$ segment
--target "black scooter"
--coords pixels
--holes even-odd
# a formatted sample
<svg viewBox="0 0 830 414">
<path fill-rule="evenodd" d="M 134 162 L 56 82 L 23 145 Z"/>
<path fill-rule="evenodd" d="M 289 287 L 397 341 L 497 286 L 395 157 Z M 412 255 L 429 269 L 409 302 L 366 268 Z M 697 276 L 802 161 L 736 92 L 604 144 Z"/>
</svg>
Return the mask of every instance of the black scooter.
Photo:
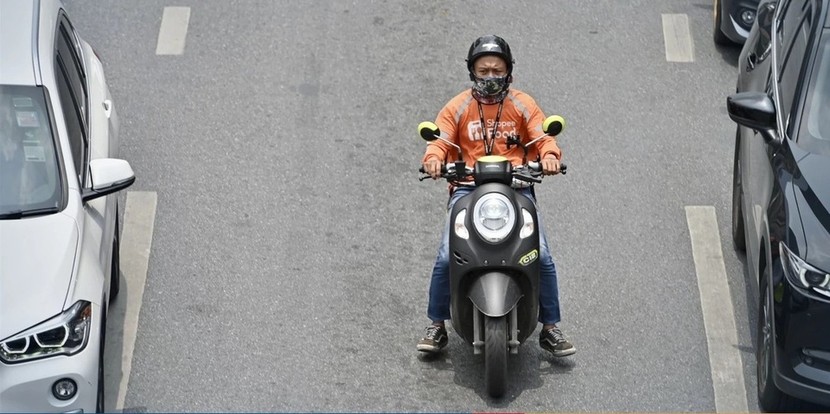
<svg viewBox="0 0 830 414">
<path fill-rule="evenodd" d="M 523 145 L 524 153 L 523 165 L 514 167 L 506 157 L 487 155 L 478 159 L 473 169 L 466 166 L 459 146 L 441 137 L 439 129 L 432 121 L 419 124 L 419 134 L 427 141 L 442 140 L 457 149 L 459 159 L 454 163 L 447 163 L 442 169 L 442 177 L 457 186 L 472 185 L 465 182 L 473 182 L 475 189 L 455 202 L 450 217 L 449 253 L 450 257 L 451 320 L 454 330 L 467 342 L 473 345 L 474 354 L 484 353 L 486 389 L 491 397 L 498 398 L 505 393 L 507 382 L 507 353 L 517 354 L 519 345 L 533 333 L 537 325 L 540 265 L 538 260 L 540 253 L 537 213 L 533 202 L 520 194 L 510 185 L 515 182 L 540 183 L 542 174 L 540 162 L 527 162 L 528 147 L 543 137 L 559 135 L 564 127 L 564 118 L 555 115 L 547 118 L 543 124 L 545 134 Z M 509 137 L 507 141 L 508 148 L 514 145 L 522 145 L 519 137 Z M 566 166 L 561 165 L 561 172 L 565 174 Z M 430 177 L 422 176 L 420 181 Z"/>
</svg>

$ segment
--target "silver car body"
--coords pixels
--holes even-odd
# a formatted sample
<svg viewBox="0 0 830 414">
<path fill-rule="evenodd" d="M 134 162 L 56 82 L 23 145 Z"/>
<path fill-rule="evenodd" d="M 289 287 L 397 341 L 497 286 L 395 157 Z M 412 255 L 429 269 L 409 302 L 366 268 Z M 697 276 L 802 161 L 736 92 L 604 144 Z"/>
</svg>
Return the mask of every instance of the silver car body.
<svg viewBox="0 0 830 414">
<path fill-rule="evenodd" d="M 8 362 L 0 355 L 0 411 L 39 412 L 95 411 L 98 400 L 99 378 L 106 313 L 112 276 L 113 241 L 117 231 L 117 195 L 113 193 L 130 185 L 134 179 L 128 163 L 114 159 L 118 152 L 118 121 L 101 63 L 91 47 L 70 28 L 76 51 L 81 60 L 87 94 L 86 123 L 88 143 L 86 159 L 81 164 L 88 170 L 82 174 L 76 173 L 56 77 L 56 35 L 61 19 L 66 13 L 61 0 L 0 0 L 0 85 L 41 85 L 47 90 L 48 105 L 61 163 L 65 202 L 58 213 L 0 220 L 0 348 L 20 353 L 23 346 L 35 340 L 35 335 L 80 302 L 91 304 L 91 321 L 81 350 L 69 355 L 59 354 L 27 360 Z M 52 386 L 58 379 L 71 378 L 77 385 L 77 393 L 69 400 L 60 400 L 53 395 Z M 89 196 L 92 189 L 112 190 L 105 195 Z"/>
</svg>

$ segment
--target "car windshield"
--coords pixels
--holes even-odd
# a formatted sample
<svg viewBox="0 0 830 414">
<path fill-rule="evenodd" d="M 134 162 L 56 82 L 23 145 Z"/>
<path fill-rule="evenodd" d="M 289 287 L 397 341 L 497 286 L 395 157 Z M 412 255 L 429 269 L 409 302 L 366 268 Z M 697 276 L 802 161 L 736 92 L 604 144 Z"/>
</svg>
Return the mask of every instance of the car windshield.
<svg viewBox="0 0 830 414">
<path fill-rule="evenodd" d="M 41 87 L 0 85 L 0 219 L 13 219 L 38 214 L 57 212 L 62 197 L 55 143 L 53 139 L 49 113 L 45 104 L 44 92 Z"/>
<path fill-rule="evenodd" d="M 799 146 L 808 151 L 830 156 L 830 38 L 825 34 L 822 38 L 816 67 L 813 72 L 805 107 L 804 116 L 798 137 Z"/>
</svg>

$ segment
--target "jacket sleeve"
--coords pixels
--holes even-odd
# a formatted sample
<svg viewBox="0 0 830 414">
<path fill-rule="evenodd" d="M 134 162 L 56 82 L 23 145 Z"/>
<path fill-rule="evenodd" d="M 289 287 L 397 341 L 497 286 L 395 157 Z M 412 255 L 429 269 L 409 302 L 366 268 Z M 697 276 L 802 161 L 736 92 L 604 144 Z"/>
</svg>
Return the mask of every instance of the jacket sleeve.
<svg viewBox="0 0 830 414">
<path fill-rule="evenodd" d="M 527 100 L 526 104 L 529 116 L 527 127 L 527 135 L 531 141 L 544 133 L 542 127 L 545 118 L 544 114 L 533 99 L 529 96 L 525 95 Z M 536 148 L 542 159 L 548 155 L 553 155 L 560 161 L 563 153 L 558 146 L 555 137 L 549 136 L 545 136 L 535 143 Z"/>
<path fill-rule="evenodd" d="M 457 126 L 452 114 L 454 113 L 452 101 L 443 107 L 437 117 L 435 123 L 439 128 L 441 133 L 441 137 L 451 142 L 458 144 L 457 133 Z M 447 159 L 453 159 L 457 157 L 457 150 L 453 147 L 441 140 L 437 140 L 429 142 L 422 160 L 422 164 L 431 159 L 436 159 L 445 163 Z"/>
</svg>

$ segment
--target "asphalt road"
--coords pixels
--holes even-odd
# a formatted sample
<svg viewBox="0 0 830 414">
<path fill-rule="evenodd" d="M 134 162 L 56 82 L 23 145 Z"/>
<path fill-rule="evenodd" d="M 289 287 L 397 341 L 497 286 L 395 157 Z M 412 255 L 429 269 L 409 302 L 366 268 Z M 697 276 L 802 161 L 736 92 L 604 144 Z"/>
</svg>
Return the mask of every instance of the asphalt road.
<svg viewBox="0 0 830 414">
<path fill-rule="evenodd" d="M 158 193 L 153 242 L 125 406 L 132 411 L 716 411 L 710 365 L 685 206 L 714 206 L 732 300 L 750 410 L 756 411 L 753 339 L 757 297 L 729 237 L 734 126 L 726 114 L 725 98 L 735 88 L 737 49 L 717 49 L 711 41 L 711 2 L 702 0 L 550 2 L 316 1 L 160 1 L 70 0 L 69 7 L 75 25 L 102 57 L 122 124 L 123 157 L 130 161 L 138 178 L 132 189 Z M 564 330 L 579 350 L 574 357 L 555 361 L 530 340 L 511 361 L 509 395 L 497 401 L 485 396 L 482 363 L 456 335 L 451 338 L 449 351 L 437 360 L 420 357 L 414 348 L 425 327 L 428 280 L 444 218 L 445 184 L 418 180 L 417 168 L 425 145 L 415 133 L 418 122 L 433 119 L 445 101 L 469 86 L 464 59 L 473 38 L 495 32 L 509 41 L 516 59 L 514 87 L 531 93 L 547 113 L 560 113 L 570 122 L 560 141 L 570 173 L 545 180 L 537 193 L 559 273 Z M 693 63 L 666 62 L 661 18 L 664 13 L 687 14 L 694 47 Z M 161 56 L 155 53 L 163 11 L 166 6 L 191 7 L 185 49 L 181 55 Z"/>
</svg>

